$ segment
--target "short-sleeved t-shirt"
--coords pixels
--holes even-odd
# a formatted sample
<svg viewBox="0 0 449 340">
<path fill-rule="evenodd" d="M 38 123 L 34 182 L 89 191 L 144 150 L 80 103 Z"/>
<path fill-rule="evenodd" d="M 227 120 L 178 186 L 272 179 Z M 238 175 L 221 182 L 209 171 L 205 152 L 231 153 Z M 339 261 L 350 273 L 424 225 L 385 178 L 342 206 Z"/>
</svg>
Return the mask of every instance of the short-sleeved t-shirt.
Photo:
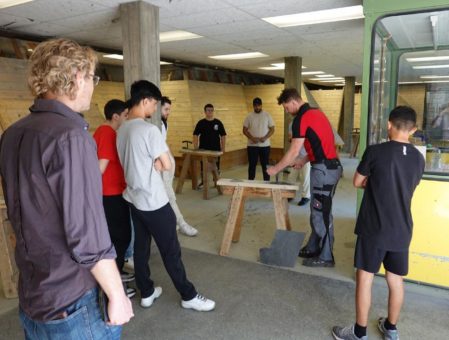
<svg viewBox="0 0 449 340">
<path fill-rule="evenodd" d="M 221 151 L 220 137 L 226 135 L 225 129 L 221 121 L 217 119 L 210 120 L 204 119 L 199 120 L 194 130 L 193 135 L 199 136 L 199 148 L 202 149 L 217 151 Z"/>
<path fill-rule="evenodd" d="M 370 240 L 377 248 L 389 251 L 407 251 L 411 240 L 413 223 L 411 213 L 411 202 L 414 191 L 420 180 L 424 171 L 425 162 L 421 153 L 411 144 L 394 141 L 390 141 L 385 143 L 369 146 L 365 151 L 357 170 L 362 175 L 368 178 L 356 224 L 355 233 Z"/>
<path fill-rule="evenodd" d="M 251 112 L 245 119 L 243 125 L 246 129 L 247 127 L 250 134 L 255 137 L 264 137 L 268 133 L 270 128 L 274 126 L 274 122 L 270 114 L 264 110 L 259 113 Z M 263 142 L 253 143 L 249 138 L 247 146 L 265 147 L 270 146 L 270 139 L 268 139 Z"/>
<path fill-rule="evenodd" d="M 109 161 L 108 165 L 102 176 L 102 180 L 103 196 L 121 195 L 126 188 L 126 184 L 122 167 L 119 160 L 116 144 L 116 132 L 110 125 L 100 125 L 95 132 L 93 136 L 97 145 L 97 153 L 98 159 L 105 159 Z"/>
<path fill-rule="evenodd" d="M 311 163 L 317 162 L 321 162 L 327 159 L 335 159 L 337 156 L 335 148 L 334 136 L 331 125 L 324 113 L 319 110 L 311 107 L 306 103 L 301 106 L 292 123 L 292 138 L 305 138 L 304 145 Z"/>
<path fill-rule="evenodd" d="M 144 211 L 153 211 L 159 209 L 168 203 L 168 198 L 161 175 L 154 167 L 154 161 L 163 153 L 168 152 L 168 148 L 158 128 L 154 125 L 140 118 L 129 120 L 122 124 L 117 135 L 117 145 L 118 153 L 124 172 L 127 186 L 123 194 L 124 199 L 131 203 L 138 209 Z"/>
</svg>

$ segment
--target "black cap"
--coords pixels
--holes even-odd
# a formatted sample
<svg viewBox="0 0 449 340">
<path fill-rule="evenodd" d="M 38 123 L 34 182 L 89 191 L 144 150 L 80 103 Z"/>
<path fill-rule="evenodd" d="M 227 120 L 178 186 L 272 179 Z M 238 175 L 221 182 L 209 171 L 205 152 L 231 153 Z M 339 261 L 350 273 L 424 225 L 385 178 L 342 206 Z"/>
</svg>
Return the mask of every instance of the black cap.
<svg viewBox="0 0 449 340">
<path fill-rule="evenodd" d="M 256 105 L 262 105 L 262 101 L 261 98 L 257 97 L 253 99 L 253 106 Z"/>
</svg>

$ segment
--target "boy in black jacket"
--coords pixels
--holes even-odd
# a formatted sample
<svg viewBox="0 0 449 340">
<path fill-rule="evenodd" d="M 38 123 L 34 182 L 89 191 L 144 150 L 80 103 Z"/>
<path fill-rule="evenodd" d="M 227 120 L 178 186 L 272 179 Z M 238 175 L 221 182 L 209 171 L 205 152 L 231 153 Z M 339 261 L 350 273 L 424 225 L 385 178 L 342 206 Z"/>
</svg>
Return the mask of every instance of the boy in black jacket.
<svg viewBox="0 0 449 340">
<path fill-rule="evenodd" d="M 390 113 L 388 125 L 389 142 L 369 146 L 365 152 L 354 176 L 353 183 L 355 187 L 365 189 L 364 195 L 357 220 L 355 231 L 357 238 L 354 263 L 357 269 L 356 280 L 356 324 L 346 327 L 334 327 L 332 331 L 334 338 L 347 340 L 367 339 L 366 330 L 371 299 L 371 290 L 374 274 L 378 272 L 382 263 L 386 269 L 385 276 L 389 290 L 388 314 L 387 318 L 382 317 L 378 321 L 378 327 L 384 338 L 391 340 L 399 338 L 396 326 L 404 297 L 403 278 L 408 272 L 408 251 L 412 235 L 412 228 L 413 224 L 410 207 L 413 194 L 424 172 L 425 162 L 424 158 L 416 148 L 410 144 L 408 139 L 416 130 L 416 113 L 411 107 L 399 106 Z"/>
</svg>

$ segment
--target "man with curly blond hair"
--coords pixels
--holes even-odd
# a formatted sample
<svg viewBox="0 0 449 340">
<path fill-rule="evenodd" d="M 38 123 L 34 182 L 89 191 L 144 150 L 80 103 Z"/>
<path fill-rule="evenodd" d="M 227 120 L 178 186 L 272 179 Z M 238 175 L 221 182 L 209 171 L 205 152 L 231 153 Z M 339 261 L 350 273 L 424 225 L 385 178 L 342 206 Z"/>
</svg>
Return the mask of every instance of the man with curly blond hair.
<svg viewBox="0 0 449 340">
<path fill-rule="evenodd" d="M 30 114 L 7 129 L 0 140 L 0 171 L 8 214 L 17 239 L 16 260 L 19 270 L 19 312 L 26 339 L 120 339 L 121 325 L 129 321 L 133 314 L 130 300 L 126 297 L 114 259 L 116 254 L 108 233 L 102 202 L 101 176 L 97 160 L 95 143 L 88 131 L 88 125 L 80 113 L 89 109 L 94 86 L 100 80 L 95 74 L 96 56 L 93 50 L 66 39 L 57 39 L 44 42 L 38 45 L 30 58 L 28 85 L 36 99 L 30 109 Z M 100 299 L 104 304 L 104 310 L 99 303 Z"/>
</svg>

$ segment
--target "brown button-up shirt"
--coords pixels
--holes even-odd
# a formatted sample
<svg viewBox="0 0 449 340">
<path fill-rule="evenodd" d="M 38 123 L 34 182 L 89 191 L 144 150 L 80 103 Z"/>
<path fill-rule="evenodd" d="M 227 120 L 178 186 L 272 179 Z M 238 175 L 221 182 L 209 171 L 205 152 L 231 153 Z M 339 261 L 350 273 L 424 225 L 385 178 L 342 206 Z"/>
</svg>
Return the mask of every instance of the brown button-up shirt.
<svg viewBox="0 0 449 340">
<path fill-rule="evenodd" d="M 111 242 L 103 210 L 101 178 L 94 140 L 87 131 L 88 125 L 81 115 L 60 102 L 53 100 L 37 99 L 30 109 L 31 113 L 7 129 L 2 136 L 0 143 L 0 170 L 9 219 L 14 229 L 17 241 L 15 255 L 20 274 L 19 279 L 19 300 L 21 309 L 32 319 L 45 321 L 53 319 L 90 289 L 96 286 L 96 281 L 89 270 L 100 260 L 115 258 L 115 251 Z"/>
</svg>

